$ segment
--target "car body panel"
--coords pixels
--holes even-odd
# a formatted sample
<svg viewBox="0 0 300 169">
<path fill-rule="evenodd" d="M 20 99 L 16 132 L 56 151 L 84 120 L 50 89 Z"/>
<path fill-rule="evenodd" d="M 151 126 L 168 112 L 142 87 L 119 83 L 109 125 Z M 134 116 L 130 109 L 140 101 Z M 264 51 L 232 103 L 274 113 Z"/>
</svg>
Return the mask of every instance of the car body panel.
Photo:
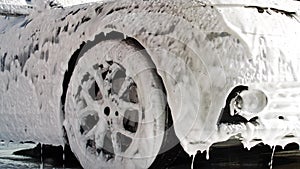
<svg viewBox="0 0 300 169">
<path fill-rule="evenodd" d="M 156 66 L 166 88 L 168 102 L 172 113 L 175 131 L 185 151 L 192 155 L 199 151 L 208 150 L 213 143 L 226 140 L 242 132 L 248 133 L 255 130 L 244 130 L 245 126 L 254 124 L 250 123 L 236 125 L 218 124 L 219 119 L 226 104 L 226 99 L 232 89 L 240 84 L 261 90 L 270 95 L 282 88 L 287 89 L 289 94 L 285 96 L 279 93 L 274 95 L 275 99 L 295 100 L 289 103 L 290 109 L 294 111 L 287 115 L 293 119 L 295 123 L 290 123 L 287 132 L 294 135 L 294 141 L 299 142 L 299 112 L 295 111 L 299 105 L 297 92 L 293 96 L 294 88 L 299 89 L 299 60 L 300 52 L 297 48 L 297 41 L 300 37 L 298 14 L 291 17 L 274 10 L 261 14 L 257 9 L 242 6 L 216 5 L 217 1 L 178 1 L 128 1 L 104 2 L 92 5 L 86 4 L 62 9 L 58 8 L 46 9 L 42 12 L 37 10 L 21 20 L 2 21 L 12 25 L 2 29 L 0 46 L 1 66 L 0 78 L 1 98 L 0 138 L 8 140 L 29 140 L 51 144 L 64 144 L 64 133 L 62 128 L 64 119 L 62 100 L 64 79 L 71 57 L 82 44 L 87 41 L 93 41 L 97 35 L 109 33 L 113 31 L 122 33 L 126 36 L 133 37 L 147 50 Z M 258 122 L 277 118 L 278 114 L 269 116 L 267 111 L 259 116 Z M 271 144 L 281 144 L 279 140 L 287 134 L 278 132 L 278 137 L 265 142 Z M 285 122 L 280 122 L 272 123 L 286 129 Z M 274 132 L 272 128 L 265 127 L 267 133 Z M 230 132 L 226 132 L 229 126 L 233 126 Z M 261 132 L 257 137 L 262 137 L 265 133 Z M 267 125 L 259 125 L 258 129 L 263 128 Z M 277 107 L 276 111 L 281 112 L 281 107 Z M 250 136 L 244 135 L 245 140 Z"/>
</svg>

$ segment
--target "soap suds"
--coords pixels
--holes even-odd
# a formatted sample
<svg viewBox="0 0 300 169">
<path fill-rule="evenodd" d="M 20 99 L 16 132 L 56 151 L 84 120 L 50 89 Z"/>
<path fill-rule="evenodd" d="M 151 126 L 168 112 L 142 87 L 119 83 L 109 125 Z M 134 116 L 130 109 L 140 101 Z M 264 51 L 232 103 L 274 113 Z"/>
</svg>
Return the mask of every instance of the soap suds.
<svg viewBox="0 0 300 169">
<path fill-rule="evenodd" d="M 3 64 L 5 68 L 0 74 L 1 82 L 1 100 L 9 100 L 10 104 L 1 102 L 1 107 L 12 114 L 7 115 L 2 112 L 1 124 L 6 124 L 10 127 L 2 128 L 0 135 L 6 139 L 18 139 L 30 137 L 34 139 L 54 144 L 63 144 L 61 107 L 62 83 L 64 74 L 67 69 L 70 56 L 84 42 L 92 39 L 101 32 L 108 33 L 113 29 L 135 38 L 145 46 L 160 69 L 159 73 L 164 81 L 173 118 L 179 121 L 174 122 L 176 135 L 182 139 L 185 151 L 195 158 L 196 154 L 190 152 L 202 151 L 206 150 L 206 158 L 209 159 L 209 148 L 202 146 L 228 140 L 236 135 L 248 149 L 261 142 L 270 145 L 276 143 L 283 146 L 291 142 L 299 142 L 300 133 L 299 96 L 299 75 L 291 72 L 299 72 L 299 50 L 296 50 L 299 38 L 299 23 L 293 19 L 272 11 L 271 15 L 265 15 L 258 13 L 256 9 L 244 8 L 243 5 L 232 7 L 224 5 L 214 8 L 192 8 L 194 10 L 178 9 L 176 5 L 170 9 L 165 7 L 163 3 L 155 6 L 157 2 L 153 2 L 152 11 L 148 13 L 149 2 L 141 2 L 138 8 L 115 11 L 109 16 L 105 16 L 105 10 L 96 15 L 93 11 L 101 5 L 72 7 L 64 9 L 46 10 L 38 15 L 15 19 L 11 18 L 1 18 L 7 27 L 1 25 L 0 57 L 5 54 L 6 58 Z M 235 86 L 241 84 L 250 85 L 267 93 L 269 104 L 263 112 L 259 112 L 258 119 L 253 122 L 242 123 L 234 125 L 230 124 L 222 124 L 217 126 L 216 122 L 226 99 L 226 93 Z M 8 69 L 17 65 L 13 60 L 16 55 L 23 58 L 19 53 L 25 53 L 29 58 L 23 66 L 27 76 L 23 76 L 23 72 L 19 67 Z M 14 120 L 21 123 L 35 124 L 27 126 L 27 133 L 18 130 L 16 126 L 6 123 Z M 27 48 L 36 41 L 46 42 L 33 52 L 26 53 Z M 76 24 L 85 16 L 92 18 L 86 22 L 79 24 L 75 32 L 70 27 Z M 49 58 L 47 62 L 37 57 L 46 49 L 49 53 Z M 40 73 L 45 74 L 47 79 L 43 80 L 38 78 L 33 82 L 26 77 L 33 77 Z M 63 28 L 68 25 L 69 29 L 64 32 L 57 34 L 58 27 Z M 161 53 L 159 46 L 163 43 L 169 52 Z M 34 19 L 25 27 L 19 28 L 26 19 Z M 130 6 L 132 3 L 120 1 L 121 6 Z M 113 23 L 114 27 L 109 29 L 103 27 Z M 21 86 L 12 81 L 16 76 Z M 80 10 L 74 15 L 66 15 L 70 12 Z M 214 37 L 206 40 L 207 35 L 219 35 Z M 105 5 L 104 9 L 115 9 L 109 5 Z M 31 116 L 26 117 L 19 112 L 27 113 Z M 39 101 L 44 106 L 39 111 Z M 167 5 L 177 4 L 177 0 Z M 39 95 L 39 91 L 43 91 L 43 96 Z M 13 134 L 9 131 L 15 131 L 19 134 Z M 182 12 L 178 17 L 176 11 Z M 10 90 L 4 91 L 7 85 Z M 24 96 L 18 95 L 25 91 Z M 285 138 L 288 134 L 294 136 Z M 122 21 L 118 18 L 125 16 Z M 260 43 L 263 35 L 264 42 Z M 191 5 L 188 1 L 184 5 Z M 145 30 L 140 33 L 141 27 Z M 49 89 L 49 84 L 54 86 Z M 12 110 L 11 105 L 16 106 Z M 19 99 L 17 104 L 15 98 Z M 125 13 L 130 10 L 130 14 Z M 35 123 L 30 118 L 35 119 Z M 281 89 L 285 90 L 278 93 Z M 51 119 L 46 121 L 42 119 Z"/>
<path fill-rule="evenodd" d="M 192 157 L 191 169 L 193 169 L 195 157 L 196 157 L 196 154 L 190 156 Z"/>
<path fill-rule="evenodd" d="M 274 168 L 273 167 L 273 160 L 276 146 L 273 146 L 272 150 L 271 159 L 270 164 L 269 162 L 270 166 L 270 169 Z"/>
</svg>

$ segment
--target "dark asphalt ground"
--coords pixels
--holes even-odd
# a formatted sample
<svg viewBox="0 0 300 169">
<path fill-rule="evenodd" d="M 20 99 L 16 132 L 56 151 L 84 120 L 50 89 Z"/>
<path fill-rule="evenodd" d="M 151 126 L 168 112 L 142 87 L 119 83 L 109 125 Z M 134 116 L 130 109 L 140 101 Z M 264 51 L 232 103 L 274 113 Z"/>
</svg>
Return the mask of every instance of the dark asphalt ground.
<svg viewBox="0 0 300 169">
<path fill-rule="evenodd" d="M 9 169 L 44 168 L 68 168 L 73 169 L 82 168 L 68 147 L 65 148 L 65 160 L 63 160 L 63 151 L 62 147 L 56 147 L 43 145 L 43 154 L 41 157 L 41 145 L 29 150 L 23 150 L 31 146 L 12 143 L 0 144 L 0 169 Z M 243 148 L 241 144 L 229 147 L 220 147 L 216 146 L 211 148 L 210 153 L 210 159 L 206 161 L 206 153 L 198 153 L 194 161 L 194 169 L 269 169 L 270 165 L 272 150 L 269 146 L 261 145 L 256 146 L 249 151 Z M 273 161 L 273 169 L 300 169 L 300 155 L 299 146 L 295 144 L 290 144 L 283 149 L 279 147 L 276 147 Z M 171 169 L 191 169 L 192 158 L 183 152 L 181 152 L 176 159 L 168 168 Z M 16 152 L 16 150 L 22 150 Z M 14 151 L 15 155 L 12 155 Z"/>
</svg>

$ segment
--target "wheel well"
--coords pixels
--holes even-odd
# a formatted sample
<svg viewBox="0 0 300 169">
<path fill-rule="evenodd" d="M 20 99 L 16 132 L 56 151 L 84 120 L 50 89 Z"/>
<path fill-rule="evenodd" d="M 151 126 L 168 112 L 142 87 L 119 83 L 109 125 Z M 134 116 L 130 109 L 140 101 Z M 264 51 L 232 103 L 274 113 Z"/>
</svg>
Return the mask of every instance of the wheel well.
<svg viewBox="0 0 300 169">
<path fill-rule="evenodd" d="M 247 120 L 243 117 L 239 115 L 231 116 L 230 113 L 230 103 L 232 99 L 236 97 L 239 93 L 245 90 L 248 90 L 248 86 L 239 85 L 232 89 L 228 96 L 227 96 L 226 100 L 226 104 L 224 108 L 223 107 L 222 112 L 219 118 L 218 123 L 219 124 L 224 123 L 233 124 L 237 124 L 243 122 L 247 122 Z"/>
<path fill-rule="evenodd" d="M 144 50 L 145 48 L 135 39 L 131 37 L 126 37 L 126 39 L 124 39 L 124 34 L 119 32 L 113 31 L 107 34 L 101 33 L 95 36 L 93 40 L 89 40 L 86 42 L 82 42 L 77 50 L 74 51 L 69 60 L 67 69 L 65 72 L 62 86 L 63 88 L 63 92 L 61 96 L 61 102 L 62 122 L 65 118 L 65 111 L 64 107 L 65 105 L 68 86 L 74 71 L 79 59 L 83 56 L 83 54 L 93 47 L 97 45 L 99 43 L 103 41 L 116 39 L 125 40 L 125 43 L 134 47 L 138 49 L 139 50 Z M 65 128 L 63 125 L 63 130 L 66 143 L 68 143 L 68 140 Z M 169 116 L 168 122 L 170 126 L 170 122 L 172 125 L 172 117 L 171 119 L 169 115 L 168 118 Z M 163 88 L 164 93 L 166 94 L 166 90 L 167 89 Z M 163 85 L 163 81 L 160 77 L 160 79 Z M 169 106 L 168 106 L 167 110 L 170 110 Z M 168 112 L 168 114 L 172 114 L 169 111 Z M 150 59 L 152 58 L 149 55 Z"/>
<path fill-rule="evenodd" d="M 72 55 L 68 63 L 68 68 L 65 73 L 64 75 L 63 84 L 62 83 L 63 88 L 63 92 L 61 97 L 61 101 L 63 116 L 63 120 L 65 117 L 64 106 L 65 104 L 66 96 L 68 85 L 70 81 L 72 75 L 76 65 L 78 56 L 82 49 L 85 44 L 85 42 L 83 42 L 80 46 Z"/>
</svg>

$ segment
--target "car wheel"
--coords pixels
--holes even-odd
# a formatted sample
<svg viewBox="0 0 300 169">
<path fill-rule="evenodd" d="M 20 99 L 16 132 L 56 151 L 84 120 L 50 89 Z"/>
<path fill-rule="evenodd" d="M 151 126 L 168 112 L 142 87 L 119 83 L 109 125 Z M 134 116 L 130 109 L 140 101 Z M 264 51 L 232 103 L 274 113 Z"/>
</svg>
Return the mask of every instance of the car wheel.
<svg viewBox="0 0 300 169">
<path fill-rule="evenodd" d="M 165 126 L 166 120 L 166 107 L 167 105 L 162 83 L 156 71 L 153 63 L 147 53 L 133 43 L 131 39 L 123 40 L 109 40 L 101 42 L 85 52 L 78 60 L 68 86 L 65 107 L 65 120 L 64 124 L 71 149 L 84 168 L 148 168 L 153 162 L 158 154 L 164 139 Z"/>
</svg>

